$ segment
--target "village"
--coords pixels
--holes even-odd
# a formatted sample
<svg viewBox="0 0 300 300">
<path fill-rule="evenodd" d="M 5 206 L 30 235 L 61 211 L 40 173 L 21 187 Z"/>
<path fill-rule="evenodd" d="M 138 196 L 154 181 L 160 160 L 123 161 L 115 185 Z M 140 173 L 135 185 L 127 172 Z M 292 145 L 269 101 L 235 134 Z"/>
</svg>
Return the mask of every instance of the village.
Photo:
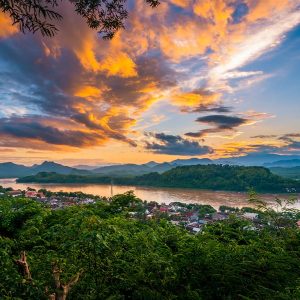
<svg viewBox="0 0 300 300">
<path fill-rule="evenodd" d="M 168 204 L 153 202 L 141 201 L 137 203 L 130 203 L 126 211 L 128 217 L 136 219 L 167 219 L 174 225 L 183 227 L 190 232 L 194 234 L 200 233 L 206 225 L 226 220 L 234 216 L 235 217 L 250 222 L 244 229 L 257 231 L 265 226 L 261 220 L 259 211 L 250 207 L 236 208 L 223 205 L 216 209 L 210 205 L 204 205 L 193 203 L 172 202 Z M 14 190 L 10 188 L 4 188 L 0 187 L 0 196 L 21 197 L 29 198 L 44 204 L 54 210 L 77 205 L 83 205 L 94 204 L 98 201 L 112 202 L 113 197 L 109 198 L 97 196 L 80 192 L 53 192 L 46 190 L 41 190 L 37 191 L 30 188 L 26 190 Z M 300 229 L 300 220 L 295 223 Z"/>
</svg>

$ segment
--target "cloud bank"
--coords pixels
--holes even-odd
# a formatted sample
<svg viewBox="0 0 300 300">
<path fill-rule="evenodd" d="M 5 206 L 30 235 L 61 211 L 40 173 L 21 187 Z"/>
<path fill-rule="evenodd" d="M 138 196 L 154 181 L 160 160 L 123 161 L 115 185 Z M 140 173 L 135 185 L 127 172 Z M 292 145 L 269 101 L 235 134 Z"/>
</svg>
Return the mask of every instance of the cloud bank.
<svg viewBox="0 0 300 300">
<path fill-rule="evenodd" d="M 199 125 L 210 126 L 197 132 L 187 132 L 186 136 L 198 138 L 222 131 L 234 131 L 240 126 L 250 124 L 256 117 L 245 115 L 232 116 L 224 114 L 232 113 L 233 108 L 222 103 L 224 95 L 232 95 L 238 89 L 242 89 L 269 76 L 260 70 L 243 68 L 278 45 L 284 38 L 285 34 L 300 23 L 299 1 L 259 1 L 255 0 L 233 1 L 220 0 L 214 1 L 168 0 L 163 2 L 157 9 L 153 10 L 140 1 L 130 1 L 130 17 L 126 25 L 126 30 L 119 32 L 111 42 L 104 42 L 74 13 L 69 3 L 60 5 L 65 20 L 58 26 L 62 29 L 55 38 L 50 39 L 29 35 L 24 36 L 11 26 L 8 17 L 0 13 L 0 94 L 1 98 L 0 129 L 1 147 L 20 147 L 46 149 L 87 148 L 106 144 L 111 140 L 123 142 L 133 147 L 138 146 L 143 132 L 136 132 L 132 129 L 155 104 L 164 101 L 178 109 L 178 113 L 191 114 L 214 113 L 210 115 L 198 117 L 196 121 Z M 145 150 L 173 155 L 199 155 L 212 153 L 211 147 L 199 144 L 197 140 L 192 141 L 177 135 L 153 134 L 154 141 L 146 143 Z M 291 147 L 298 147 L 297 140 Z"/>
<path fill-rule="evenodd" d="M 146 133 L 147 140 L 145 142 L 145 147 L 146 149 L 158 154 L 163 154 L 185 156 L 196 156 L 213 153 L 213 149 L 210 147 L 202 145 L 198 142 L 185 139 L 180 136 L 170 135 L 162 133 Z"/>
</svg>

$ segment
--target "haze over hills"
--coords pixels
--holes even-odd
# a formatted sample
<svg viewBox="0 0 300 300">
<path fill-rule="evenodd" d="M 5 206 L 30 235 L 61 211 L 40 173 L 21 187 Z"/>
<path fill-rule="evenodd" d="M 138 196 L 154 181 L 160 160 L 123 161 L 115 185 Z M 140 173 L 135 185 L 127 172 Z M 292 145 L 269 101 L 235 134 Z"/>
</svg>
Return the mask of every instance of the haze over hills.
<svg viewBox="0 0 300 300">
<path fill-rule="evenodd" d="M 297 165 L 300 165 L 300 155 L 283 155 L 267 153 L 250 153 L 244 156 L 225 158 L 214 160 L 214 163 L 218 163 L 234 165 L 234 164 L 238 165 L 253 166 L 266 166 L 266 164 L 274 163 L 281 160 L 287 160 L 285 161 L 294 160 L 299 160 L 299 164 Z"/>
<path fill-rule="evenodd" d="M 190 159 L 179 159 L 169 162 L 159 163 L 152 161 L 145 164 L 127 164 L 107 166 L 97 168 L 90 171 L 97 174 L 109 176 L 113 176 L 122 174 L 124 176 L 141 175 L 154 172 L 161 173 L 169 170 L 173 168 L 178 166 L 195 165 L 200 165 L 213 164 L 215 161 L 208 159 L 201 159 L 194 158 Z"/>
<path fill-rule="evenodd" d="M 263 166 L 267 163 L 274 163 L 280 160 L 287 160 L 285 161 L 293 160 L 294 162 L 298 159 L 300 167 L 300 156 L 290 156 L 286 155 L 270 154 L 252 153 L 242 157 L 238 157 L 224 158 L 214 160 L 206 158 L 177 159 L 170 162 L 158 163 L 154 161 L 151 161 L 145 164 L 124 164 L 108 166 L 99 167 L 94 169 L 88 169 L 91 171 L 98 174 L 108 176 L 118 176 L 122 173 L 122 176 L 133 176 L 142 175 L 148 173 L 156 172 L 161 173 L 169 170 L 175 167 L 180 166 L 202 165 L 215 164 L 243 165 L 248 166 Z"/>
<path fill-rule="evenodd" d="M 12 162 L 5 163 L 1 163 L 0 166 L 0 178 L 10 178 L 34 175 L 40 172 L 54 172 L 67 175 L 68 174 L 74 174 L 85 175 L 89 174 L 89 172 L 85 170 L 81 170 L 59 164 L 58 163 L 45 161 L 41 164 L 40 165 L 36 164 L 30 167 L 22 165 L 12 163 Z"/>
<path fill-rule="evenodd" d="M 293 159 L 289 160 L 281 160 L 269 163 L 265 163 L 264 166 L 269 167 L 284 167 L 288 168 L 292 167 L 296 167 L 300 166 L 300 159 Z"/>
<path fill-rule="evenodd" d="M 178 166 L 206 165 L 211 164 L 222 164 L 237 165 L 252 166 L 279 167 L 291 167 L 300 166 L 300 156 L 293 155 L 293 156 L 273 154 L 256 153 L 252 153 L 245 156 L 237 157 L 224 158 L 212 160 L 207 158 L 176 159 L 170 162 L 157 163 L 154 160 L 144 164 L 120 164 L 101 166 L 90 166 L 82 165 L 74 167 L 69 167 L 53 162 L 46 161 L 39 165 L 27 166 L 15 164 L 11 162 L 3 163 L 0 164 L 0 177 L 5 178 L 24 177 L 22 176 L 34 175 L 40 172 L 53 172 L 66 175 L 70 174 L 85 175 L 99 174 L 105 176 L 136 176 L 155 172 L 162 173 Z"/>
</svg>

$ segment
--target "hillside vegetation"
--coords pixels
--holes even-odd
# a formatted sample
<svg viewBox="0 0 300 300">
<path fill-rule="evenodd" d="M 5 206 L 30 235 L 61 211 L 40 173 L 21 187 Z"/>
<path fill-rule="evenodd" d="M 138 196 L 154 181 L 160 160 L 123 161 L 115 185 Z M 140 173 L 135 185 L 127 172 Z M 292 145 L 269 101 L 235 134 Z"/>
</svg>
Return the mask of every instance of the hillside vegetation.
<svg viewBox="0 0 300 300">
<path fill-rule="evenodd" d="M 85 300 L 124 299 L 147 300 L 166 299 L 182 300 L 255 299 L 300 299 L 300 231 L 293 225 L 282 228 L 274 225 L 270 220 L 277 220 L 275 212 L 266 213 L 262 215 L 268 225 L 258 230 L 252 230 L 249 221 L 238 219 L 233 216 L 227 220 L 207 225 L 201 234 L 193 235 L 179 226 L 175 226 L 162 217 L 157 219 L 149 220 L 143 219 L 143 212 L 132 219 L 131 212 L 141 212 L 142 202 L 130 193 L 114 196 L 110 202 L 99 201 L 95 204 L 75 206 L 57 210 L 52 210 L 32 200 L 21 198 L 0 198 L 0 299 L 37 299 L 42 300 L 53 299 L 57 300 L 68 299 Z M 286 216 L 293 217 L 282 213 L 281 219 Z"/>
<path fill-rule="evenodd" d="M 290 168 L 282 167 L 274 167 L 270 168 L 271 172 L 280 176 L 281 176 L 293 179 L 300 180 L 300 166 L 295 166 L 297 167 L 288 167 Z"/>
<path fill-rule="evenodd" d="M 261 167 L 250 167 L 222 165 L 197 165 L 195 166 L 184 166 L 174 168 L 161 174 L 157 173 L 151 173 L 139 176 L 127 177 L 123 177 L 121 173 L 119 177 L 113 177 L 113 183 L 122 185 L 137 185 L 163 187 L 192 188 L 217 190 L 240 191 L 246 191 L 252 188 L 259 192 L 279 192 L 296 191 L 300 190 L 300 183 L 294 180 L 283 178 L 272 173 L 267 168 Z M 29 176 L 18 179 L 18 182 L 28 183 L 32 182 L 43 183 L 89 183 L 110 184 L 112 179 L 108 176 L 103 176 L 95 175 L 91 176 L 69 175 L 62 175 L 54 173 L 46 173 L 42 172 L 34 176 Z"/>
</svg>

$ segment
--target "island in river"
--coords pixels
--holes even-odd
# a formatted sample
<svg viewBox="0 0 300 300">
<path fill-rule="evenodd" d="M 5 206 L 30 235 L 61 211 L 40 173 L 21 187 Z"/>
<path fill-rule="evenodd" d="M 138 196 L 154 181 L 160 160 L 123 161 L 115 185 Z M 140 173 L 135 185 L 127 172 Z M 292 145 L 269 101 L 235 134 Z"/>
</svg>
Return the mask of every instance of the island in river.
<svg viewBox="0 0 300 300">
<path fill-rule="evenodd" d="M 230 166 L 232 165 L 203 165 L 183 166 L 174 168 L 161 174 L 157 173 L 150 173 L 139 176 L 131 176 L 123 177 L 121 173 L 119 177 L 114 177 L 95 175 L 90 176 L 74 175 L 65 175 L 52 172 L 41 172 L 35 175 L 19 178 L 16 182 L 23 183 L 78 183 L 101 184 L 109 184 L 113 181 L 114 185 L 128 185 L 156 187 L 168 187 L 201 189 L 245 192 L 252 189 L 258 192 L 284 193 L 291 192 L 296 192 L 300 191 L 300 182 L 296 180 L 286 178 L 273 174 L 269 169 L 262 167 Z"/>
</svg>

